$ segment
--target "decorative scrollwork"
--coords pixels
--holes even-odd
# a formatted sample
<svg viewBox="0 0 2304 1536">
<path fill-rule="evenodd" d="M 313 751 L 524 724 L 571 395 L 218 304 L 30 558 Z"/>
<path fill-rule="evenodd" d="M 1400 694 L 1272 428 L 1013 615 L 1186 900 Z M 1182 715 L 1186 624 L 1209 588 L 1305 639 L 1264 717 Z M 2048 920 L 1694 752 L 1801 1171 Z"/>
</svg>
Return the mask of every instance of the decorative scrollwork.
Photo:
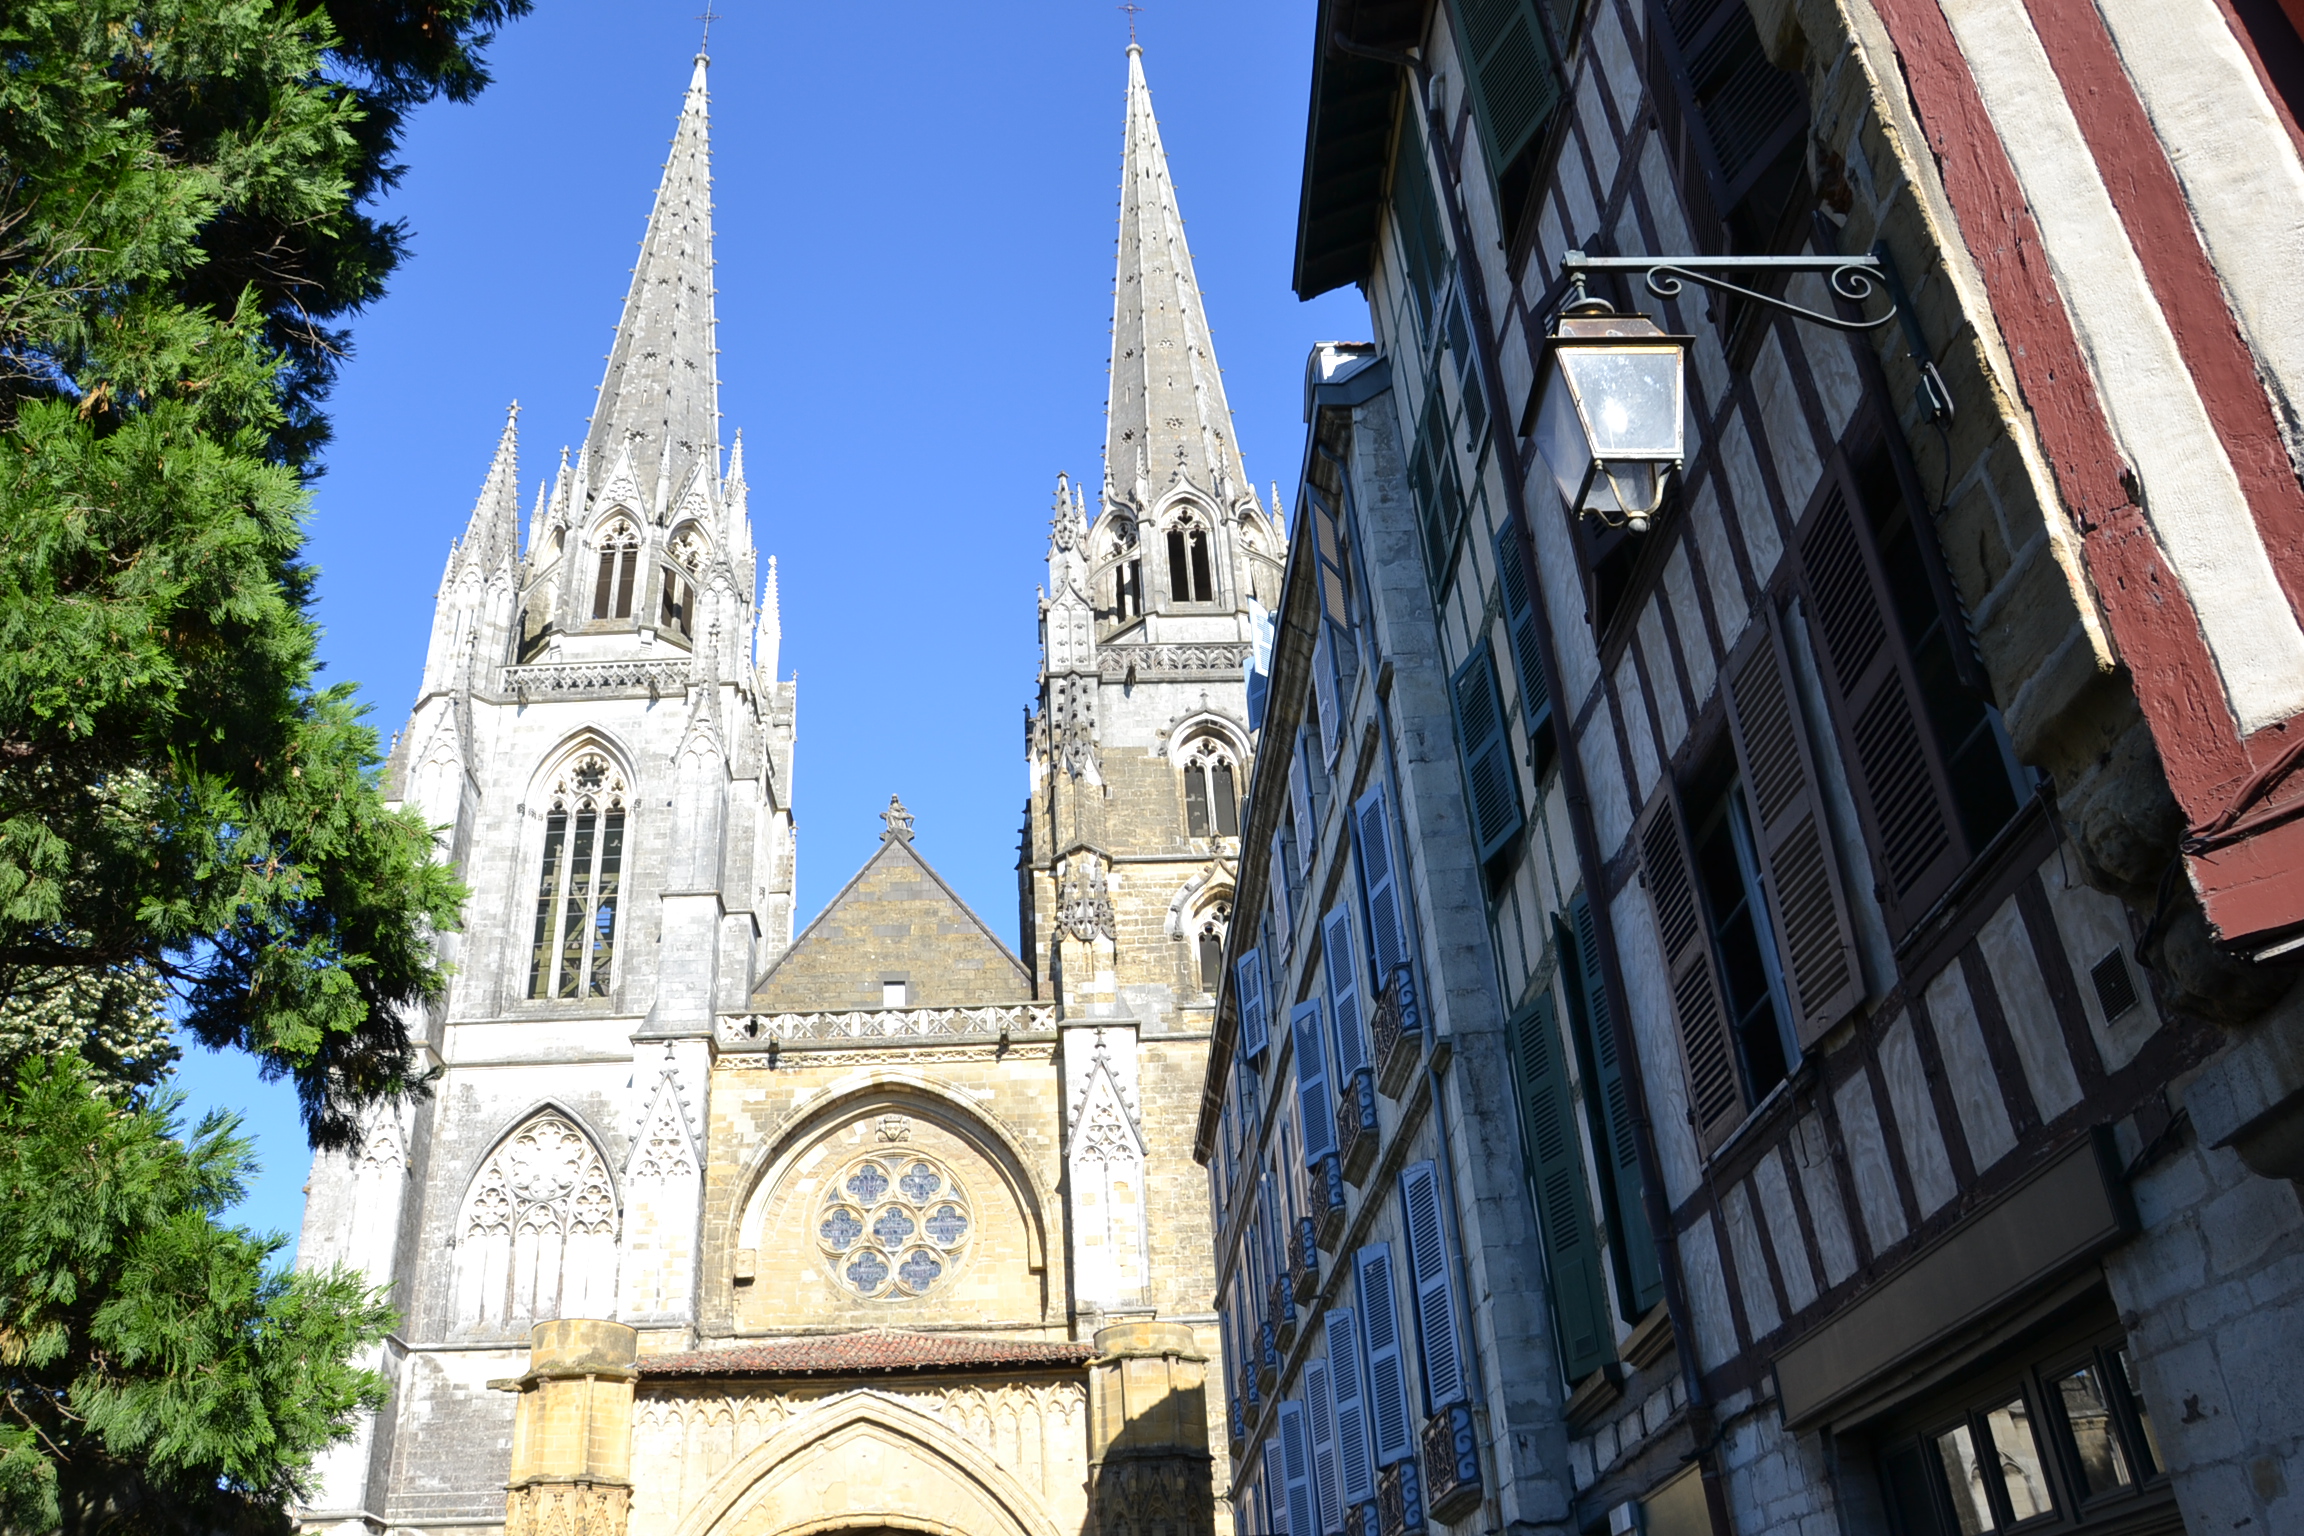
<svg viewBox="0 0 2304 1536">
<path fill-rule="evenodd" d="M 1652 295 L 1667 300 L 1681 296 L 1685 281 L 1772 308 L 1834 329 L 1856 332 L 1878 329 L 1896 318 L 1897 307 L 1892 297 L 1885 312 L 1876 317 L 1847 318 L 1819 311 L 1735 282 L 1695 264 L 1660 263 L 1645 270 L 1645 286 Z M 1797 268 L 1823 277 L 1834 295 L 1859 306 L 1886 292 L 1876 261 L 1870 258 L 1839 259 L 1828 267 Z"/>
</svg>

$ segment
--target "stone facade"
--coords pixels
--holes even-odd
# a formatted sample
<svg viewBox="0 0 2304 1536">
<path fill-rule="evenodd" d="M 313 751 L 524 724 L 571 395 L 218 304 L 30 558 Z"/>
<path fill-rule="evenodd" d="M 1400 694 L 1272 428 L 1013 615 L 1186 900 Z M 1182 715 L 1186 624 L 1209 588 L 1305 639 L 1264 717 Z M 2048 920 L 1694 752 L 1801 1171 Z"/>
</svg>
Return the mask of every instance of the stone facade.
<svg viewBox="0 0 2304 1536">
<path fill-rule="evenodd" d="M 1213 1536 L 1221 1481 L 1207 1205 L 1190 1149 L 1247 772 L 1243 663 L 1279 572 L 1278 517 L 1247 488 L 1139 59 L 1130 49 L 1108 476 L 1100 517 L 1062 481 L 1043 606 L 1049 649 L 1032 730 L 1020 948 L 1013 952 L 935 874 L 893 796 L 880 848 L 803 932 L 793 936 L 795 685 L 779 677 L 774 568 L 758 577 L 738 440 L 723 469 L 716 398 L 705 61 L 698 60 L 582 457 L 563 463 L 520 539 L 515 438 L 509 426 L 440 593 L 423 691 L 390 761 L 395 794 L 426 811 L 473 894 L 462 931 L 441 939 L 457 977 L 420 1034 L 440 1071 L 430 1098 L 376 1115 L 358 1154 L 320 1159 L 309 1191 L 302 1262 L 350 1265 L 394 1290 L 404 1322 L 378 1356 L 393 1399 L 328 1458 L 301 1523 L 308 1530 L 781 1536 L 851 1527 L 1010 1536 Z"/>
</svg>

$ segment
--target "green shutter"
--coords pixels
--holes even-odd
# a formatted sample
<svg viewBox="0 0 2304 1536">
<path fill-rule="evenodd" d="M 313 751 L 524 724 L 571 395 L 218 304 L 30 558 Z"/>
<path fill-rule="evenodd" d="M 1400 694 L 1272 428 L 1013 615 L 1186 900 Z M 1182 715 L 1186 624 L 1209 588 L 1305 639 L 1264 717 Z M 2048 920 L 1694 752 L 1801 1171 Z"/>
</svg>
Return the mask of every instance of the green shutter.
<svg viewBox="0 0 2304 1536">
<path fill-rule="evenodd" d="M 1451 685 L 1478 857 L 1484 863 L 1509 846 L 1523 825 L 1523 807 L 1491 649 L 1484 639 L 1454 675 Z"/>
<path fill-rule="evenodd" d="M 1470 59 L 1476 114 L 1492 177 L 1499 177 L 1536 140 L 1550 121 L 1562 97 L 1560 78 L 1536 0 L 1459 0 L 1455 8 L 1464 47 Z"/>
<path fill-rule="evenodd" d="M 1523 561 L 1519 522 L 1508 519 L 1498 537 L 1496 556 L 1503 606 L 1520 693 L 1522 724 L 1531 744 L 1531 766 L 1540 778 L 1556 754 L 1556 738 L 1548 680 L 1543 661 L 1536 609 L 1529 588 L 1529 568 Z"/>
<path fill-rule="evenodd" d="M 1563 954 L 1573 954 L 1580 984 L 1569 986 L 1569 998 L 1586 1088 L 1587 1113 L 1597 1141 L 1605 1141 L 1603 1191 L 1615 1240 L 1611 1252 L 1626 1322 L 1634 1322 L 1663 1296 L 1660 1264 L 1644 1202 L 1629 1087 L 1621 1068 L 1599 957 L 1596 927 L 1588 899 L 1581 893 L 1572 901 L 1573 946 L 1564 927 L 1558 933 Z"/>
<path fill-rule="evenodd" d="M 1410 289 L 1418 306 L 1418 323 L 1428 343 L 1441 319 L 1437 306 L 1448 280 L 1449 249 L 1442 231 L 1437 198 L 1425 156 L 1422 134 L 1407 130 L 1398 135 L 1391 201 Z"/>
<path fill-rule="evenodd" d="M 1574 1383 L 1615 1358 L 1595 1229 L 1554 1006 L 1546 991 L 1513 1022 L 1511 1041 L 1520 1088 L 1525 1155 L 1544 1248 L 1559 1351 L 1566 1379 Z"/>
</svg>

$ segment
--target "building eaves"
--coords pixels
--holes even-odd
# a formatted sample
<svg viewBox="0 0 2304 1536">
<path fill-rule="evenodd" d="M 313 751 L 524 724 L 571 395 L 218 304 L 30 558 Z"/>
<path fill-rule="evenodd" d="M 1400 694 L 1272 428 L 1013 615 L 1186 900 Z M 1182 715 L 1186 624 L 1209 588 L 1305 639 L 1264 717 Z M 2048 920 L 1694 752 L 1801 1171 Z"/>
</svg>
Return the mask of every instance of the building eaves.
<svg viewBox="0 0 2304 1536">
<path fill-rule="evenodd" d="M 1303 300 L 1363 279 L 1372 271 L 1402 74 L 1399 65 L 1339 46 L 1338 38 L 1356 48 L 1398 55 L 1420 43 L 1430 0 L 1320 0 L 1293 279 L 1294 292 Z"/>
<path fill-rule="evenodd" d="M 1070 1371 L 1082 1368 L 1096 1355 L 1092 1345 L 1067 1341 L 975 1337 L 877 1330 L 813 1336 L 647 1357 L 638 1362 L 642 1379 L 845 1376 L 1030 1369 Z"/>
</svg>

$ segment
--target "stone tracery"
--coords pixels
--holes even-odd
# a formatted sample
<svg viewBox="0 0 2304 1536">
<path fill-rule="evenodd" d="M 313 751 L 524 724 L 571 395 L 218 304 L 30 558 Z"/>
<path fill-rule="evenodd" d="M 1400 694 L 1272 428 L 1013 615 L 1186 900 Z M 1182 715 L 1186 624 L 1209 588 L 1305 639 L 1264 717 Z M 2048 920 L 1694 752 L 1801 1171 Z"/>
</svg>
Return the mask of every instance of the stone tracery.
<svg viewBox="0 0 2304 1536">
<path fill-rule="evenodd" d="M 546 1110 L 524 1124 L 501 1144 L 483 1166 L 468 1195 L 458 1229 L 458 1319 L 463 1326 L 486 1328 L 565 1316 L 605 1316 L 613 1309 L 619 1212 L 608 1170 L 593 1142 L 559 1113 Z"/>
</svg>

